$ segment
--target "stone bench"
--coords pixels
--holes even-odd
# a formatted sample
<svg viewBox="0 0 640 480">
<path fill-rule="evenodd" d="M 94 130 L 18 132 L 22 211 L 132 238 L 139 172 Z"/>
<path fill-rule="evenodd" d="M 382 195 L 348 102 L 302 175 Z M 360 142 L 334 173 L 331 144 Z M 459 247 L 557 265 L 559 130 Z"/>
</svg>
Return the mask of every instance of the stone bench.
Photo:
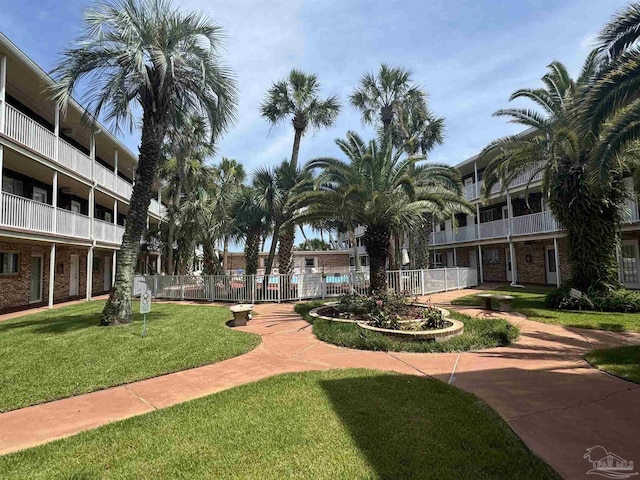
<svg viewBox="0 0 640 480">
<path fill-rule="evenodd" d="M 232 312 L 234 317 L 233 322 L 234 327 L 246 325 L 248 320 L 252 319 L 252 310 L 255 305 L 249 304 L 240 304 L 229 307 L 230 311 Z"/>
<path fill-rule="evenodd" d="M 498 311 L 508 312 L 512 311 L 512 301 L 516 298 L 510 295 L 496 294 L 483 293 L 475 295 L 477 298 L 481 299 L 482 303 L 482 308 L 485 310 L 492 310 L 492 300 L 496 300 L 499 305 Z"/>
</svg>

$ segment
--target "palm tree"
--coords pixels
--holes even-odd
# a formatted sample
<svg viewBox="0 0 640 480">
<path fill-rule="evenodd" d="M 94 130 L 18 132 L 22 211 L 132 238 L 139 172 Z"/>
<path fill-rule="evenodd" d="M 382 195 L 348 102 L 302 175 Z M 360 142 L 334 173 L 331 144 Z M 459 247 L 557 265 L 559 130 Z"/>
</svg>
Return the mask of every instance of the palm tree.
<svg viewBox="0 0 640 480">
<path fill-rule="evenodd" d="M 640 55 L 637 45 L 640 38 L 640 3 L 634 2 L 614 16 L 601 31 L 598 38 L 599 69 L 585 100 L 583 109 L 585 129 L 593 134 L 602 138 L 597 147 L 592 150 L 590 161 L 592 179 L 600 185 L 610 185 L 620 174 L 625 175 L 640 169 L 640 163 L 637 155 L 628 153 L 637 151 L 637 142 L 640 137 L 640 99 L 637 94 L 637 87 L 640 77 L 638 66 Z M 640 187 L 640 182 L 636 181 L 637 187 Z"/>
<path fill-rule="evenodd" d="M 244 242 L 244 250 L 246 261 L 246 275 L 256 275 L 257 273 L 261 238 L 269 233 L 270 219 L 268 210 L 261 207 L 260 203 L 256 202 L 258 194 L 253 187 L 243 185 L 236 199 L 233 210 L 235 221 L 235 237 Z"/>
<path fill-rule="evenodd" d="M 413 156 L 405 157 L 402 149 L 394 149 L 389 139 L 380 142 L 373 140 L 366 144 L 353 132 L 348 132 L 346 143 L 355 147 L 346 150 L 348 162 L 333 158 L 318 158 L 308 163 L 307 170 L 321 170 L 317 182 L 320 188 L 301 197 L 300 204 L 313 205 L 309 210 L 299 214 L 298 219 L 302 221 L 312 221 L 318 218 L 341 218 L 366 227 L 363 241 L 370 258 L 371 292 L 386 290 L 386 263 L 390 248 L 392 232 L 399 232 L 421 223 L 424 213 L 442 211 L 471 211 L 459 194 L 433 181 L 428 181 L 430 165 L 422 163 L 423 157 Z M 462 188 L 458 185 L 457 192 Z"/>
<path fill-rule="evenodd" d="M 293 68 L 287 79 L 274 83 L 268 91 L 265 99 L 261 105 L 261 113 L 273 126 L 290 119 L 294 128 L 294 139 L 290 163 L 291 170 L 296 171 L 298 167 L 298 159 L 301 139 L 310 126 L 313 129 L 327 128 L 333 125 L 340 111 L 341 106 L 336 96 L 331 96 L 324 99 L 320 98 L 320 83 L 316 75 L 308 74 Z M 295 225 L 289 222 L 280 232 L 281 225 L 274 229 L 274 242 L 277 237 L 280 245 L 278 252 L 280 273 L 291 274 L 295 233 Z"/>
<path fill-rule="evenodd" d="M 227 267 L 227 261 L 230 237 L 233 236 L 234 220 L 232 213 L 232 208 L 236 198 L 246 178 L 246 173 L 243 165 L 236 160 L 223 157 L 216 169 L 217 175 L 217 179 L 222 197 L 219 203 L 221 210 L 219 219 L 222 223 L 221 230 L 223 233 L 223 255 L 222 259 L 225 270 Z"/>
<path fill-rule="evenodd" d="M 179 210 L 182 194 L 187 185 L 188 169 L 193 169 L 202 165 L 206 157 L 214 153 L 214 148 L 210 141 L 205 118 L 194 114 L 188 114 L 179 125 L 171 125 L 168 131 L 165 149 L 170 158 L 176 161 L 161 162 L 159 168 L 160 177 L 169 182 L 172 186 L 170 198 L 170 208 Z M 175 241 L 175 217 L 170 215 L 167 233 L 167 242 L 171 247 Z M 167 264 L 169 273 L 173 275 L 175 270 L 174 261 L 174 249 L 169 247 L 167 255 Z"/>
<path fill-rule="evenodd" d="M 509 117 L 511 122 L 532 128 L 523 134 L 498 139 L 485 148 L 480 156 L 492 159 L 484 173 L 484 192 L 490 192 L 493 185 L 502 180 L 503 191 L 514 176 L 531 170 L 531 178 L 542 172 L 544 194 L 548 196 L 550 209 L 568 233 L 569 255 L 574 285 L 581 289 L 595 288 L 600 289 L 618 284 L 616 251 L 617 241 L 617 228 L 621 219 L 621 209 L 625 195 L 619 171 L 613 174 L 614 182 L 598 185 L 588 180 L 588 166 L 593 152 L 601 150 L 603 138 L 585 126 L 580 112 L 597 71 L 597 51 L 588 56 L 577 82 L 571 79 L 565 67 L 559 62 L 551 63 L 547 74 L 542 77 L 545 88 L 517 90 L 510 99 L 525 98 L 534 102 L 542 111 L 520 108 L 499 110 L 496 115 Z"/>
<path fill-rule="evenodd" d="M 207 119 L 212 141 L 225 131 L 233 120 L 236 101 L 236 83 L 231 73 L 222 63 L 218 54 L 221 43 L 221 29 L 203 14 L 181 12 L 173 6 L 170 0 L 113 0 L 101 2 L 86 11 L 84 30 L 73 46 L 65 51 L 53 74 L 57 81 L 52 93 L 63 111 L 81 79 L 88 78 L 90 83 L 85 98 L 87 110 L 95 118 L 104 117 L 118 127 L 124 123 L 132 129 L 134 121 L 133 113 L 138 107 L 142 112 L 140 153 L 124 236 L 117 260 L 115 283 L 101 316 L 101 325 L 113 325 L 132 322 L 131 298 L 134 270 L 151 196 L 151 187 L 156 178 L 157 164 L 162 155 L 162 144 L 171 125 L 177 124 L 190 113 L 197 112 Z"/>
<path fill-rule="evenodd" d="M 366 73 L 361 78 L 359 87 L 351 94 L 350 99 L 351 105 L 362 112 L 362 123 L 380 126 L 384 135 L 389 134 L 391 130 L 392 124 L 407 103 L 418 102 L 424 98 L 424 93 L 412 83 L 412 71 L 398 67 L 391 67 L 382 63 L 378 74 Z"/>
</svg>

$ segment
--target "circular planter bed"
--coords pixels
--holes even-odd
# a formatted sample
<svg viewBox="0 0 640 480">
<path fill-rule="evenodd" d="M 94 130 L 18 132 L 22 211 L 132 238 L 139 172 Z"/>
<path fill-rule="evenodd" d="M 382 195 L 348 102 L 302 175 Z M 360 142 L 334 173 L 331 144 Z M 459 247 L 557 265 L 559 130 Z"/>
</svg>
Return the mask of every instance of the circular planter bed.
<svg viewBox="0 0 640 480">
<path fill-rule="evenodd" d="M 443 341 L 463 333 L 464 329 L 464 323 L 449 317 L 450 314 L 448 310 L 437 307 L 442 313 L 445 321 L 445 327 L 437 329 L 421 330 L 406 330 L 379 328 L 357 319 L 350 319 L 339 317 L 339 313 L 335 307 L 338 303 L 334 302 L 314 309 L 309 312 L 310 316 L 334 322 L 357 324 L 360 329 L 376 332 L 399 339 L 409 341 Z M 400 324 L 423 322 L 422 318 L 400 320 Z M 412 307 L 427 307 L 427 305 L 414 303 Z"/>
</svg>

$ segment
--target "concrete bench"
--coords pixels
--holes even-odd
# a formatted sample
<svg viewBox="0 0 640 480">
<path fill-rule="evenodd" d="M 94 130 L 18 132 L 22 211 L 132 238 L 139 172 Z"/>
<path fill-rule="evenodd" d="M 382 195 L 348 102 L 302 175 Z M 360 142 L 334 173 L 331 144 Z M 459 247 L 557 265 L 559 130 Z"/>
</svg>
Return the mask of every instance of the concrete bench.
<svg viewBox="0 0 640 480">
<path fill-rule="evenodd" d="M 475 295 L 476 297 L 481 299 L 482 303 L 482 308 L 485 310 L 492 310 L 492 300 L 496 300 L 499 305 L 498 311 L 508 312 L 512 311 L 512 301 L 516 298 L 510 295 L 496 294 L 492 294 L 484 293 Z"/>
<path fill-rule="evenodd" d="M 242 326 L 246 325 L 248 320 L 252 319 L 252 310 L 255 305 L 249 304 L 240 304 L 229 307 L 234 316 L 233 323 L 233 327 Z"/>
</svg>

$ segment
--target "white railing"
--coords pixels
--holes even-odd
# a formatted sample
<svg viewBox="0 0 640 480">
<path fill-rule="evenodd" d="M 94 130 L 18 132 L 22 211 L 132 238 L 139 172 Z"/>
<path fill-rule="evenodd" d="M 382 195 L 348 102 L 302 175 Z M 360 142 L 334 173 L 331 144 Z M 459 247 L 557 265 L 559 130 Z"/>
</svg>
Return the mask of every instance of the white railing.
<svg viewBox="0 0 640 480">
<path fill-rule="evenodd" d="M 477 228 L 475 224 L 473 225 L 469 225 L 457 228 L 454 232 L 454 242 L 464 242 L 473 240 L 477 239 Z"/>
<path fill-rule="evenodd" d="M 114 224 L 111 222 L 106 222 L 98 219 L 94 219 L 94 236 L 95 240 L 104 242 L 113 243 L 121 243 L 124 231 L 124 227 Z"/>
<path fill-rule="evenodd" d="M 114 172 L 108 169 L 99 163 L 95 163 L 94 168 L 94 174 L 96 182 L 103 187 L 117 193 L 123 197 L 129 199 L 131 196 L 132 190 L 132 186 Z"/>
<path fill-rule="evenodd" d="M 637 202 L 630 200 L 626 200 L 625 211 L 623 218 L 626 223 L 634 223 L 640 221 L 640 215 L 639 208 Z"/>
<path fill-rule="evenodd" d="M 89 239 L 91 235 L 91 219 L 87 216 L 79 214 L 66 210 L 58 208 L 56 214 L 56 233 L 64 235 Z"/>
<path fill-rule="evenodd" d="M 2 210 L 0 213 L 0 218 L 3 225 L 32 231 L 50 233 L 55 233 L 54 216 L 54 207 L 49 205 L 4 192 L 1 194 L 2 200 Z"/>
<path fill-rule="evenodd" d="M 473 200 L 479 197 L 479 183 L 470 183 L 472 184 L 465 185 L 464 188 L 464 198 L 468 200 Z"/>
<path fill-rule="evenodd" d="M 554 232 L 559 230 L 557 221 L 550 211 L 544 211 L 537 213 L 514 217 L 512 221 L 511 231 L 512 235 L 525 235 L 529 234 Z"/>
<path fill-rule="evenodd" d="M 134 280 L 134 295 L 139 296 L 143 291 L 150 290 L 155 298 L 182 300 L 222 301 L 252 303 L 263 302 L 274 302 L 329 298 L 351 293 L 366 294 L 369 287 L 369 273 L 365 271 L 331 275 L 316 273 L 308 273 L 297 275 L 229 275 L 205 276 L 136 276 Z M 422 296 L 444 291 L 473 287 L 477 285 L 477 270 L 468 268 L 445 268 L 441 269 L 398 271 L 387 272 L 387 280 L 389 288 L 399 293 Z"/>
<path fill-rule="evenodd" d="M 10 105 L 6 104 L 5 125 L 5 133 L 10 137 L 25 146 L 51 159 L 55 159 L 55 152 L 56 138 L 54 133 L 22 113 Z"/>
<path fill-rule="evenodd" d="M 482 223 L 479 224 L 479 238 L 482 239 L 494 238 L 503 237 L 508 234 L 508 219 L 502 219 L 494 221 Z"/>
<path fill-rule="evenodd" d="M 86 155 L 75 147 L 63 140 L 59 138 L 59 145 L 58 162 L 84 177 L 90 180 L 91 176 L 91 159 Z"/>
</svg>

